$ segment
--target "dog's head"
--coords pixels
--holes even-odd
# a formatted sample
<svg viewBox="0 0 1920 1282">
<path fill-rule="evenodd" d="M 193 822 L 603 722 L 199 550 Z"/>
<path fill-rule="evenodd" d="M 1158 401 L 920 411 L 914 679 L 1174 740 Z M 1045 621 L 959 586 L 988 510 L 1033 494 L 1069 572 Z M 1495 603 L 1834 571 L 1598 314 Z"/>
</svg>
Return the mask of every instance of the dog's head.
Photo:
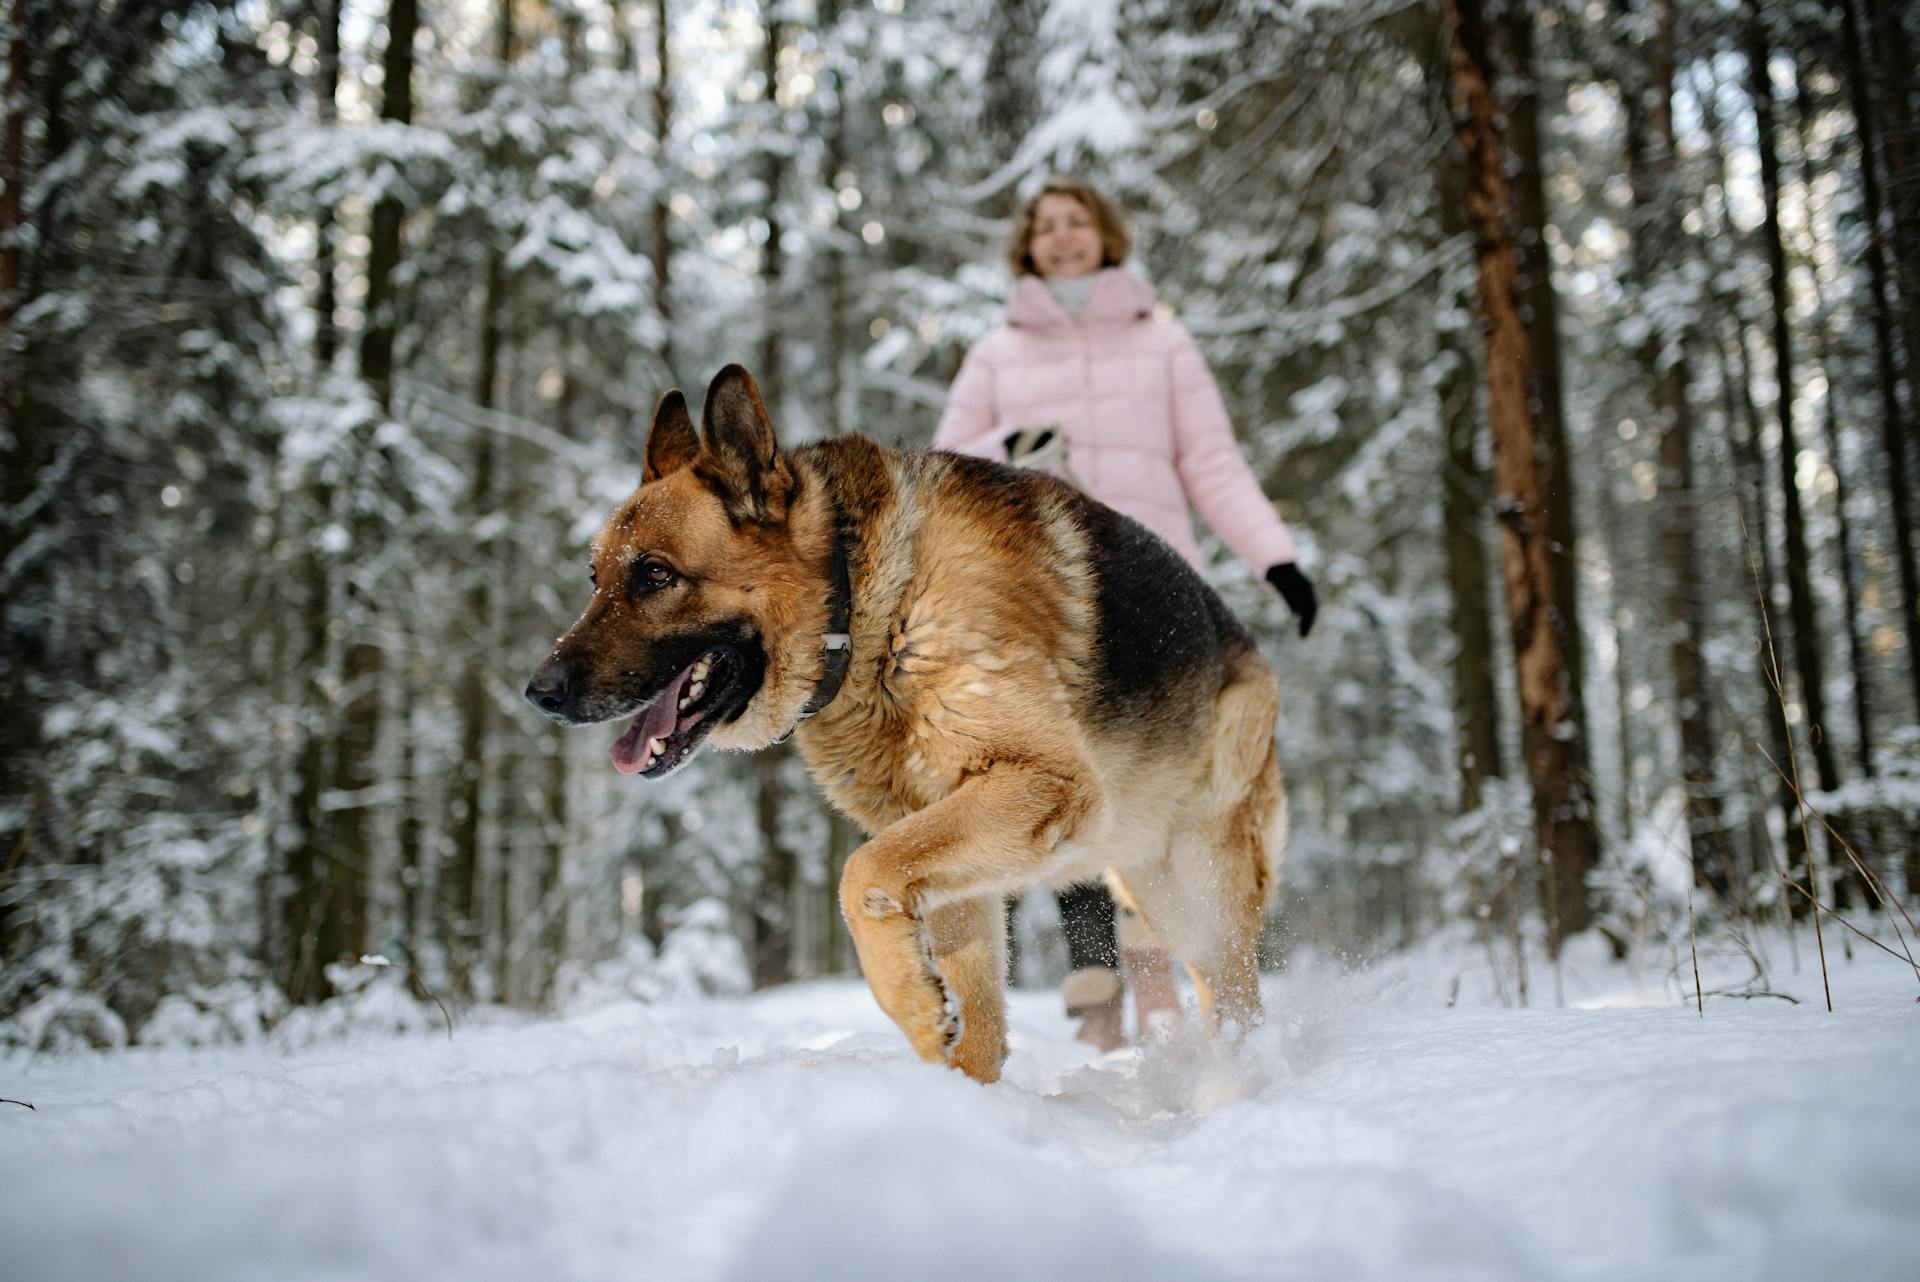
<svg viewBox="0 0 1920 1282">
<path fill-rule="evenodd" d="M 821 637 L 826 625 L 832 514 L 824 496 L 807 497 L 805 479 L 779 450 L 756 385 L 743 368 L 731 364 L 708 387 L 701 435 L 677 389 L 660 400 L 649 434 L 640 488 L 613 512 L 591 545 L 592 599 L 535 674 L 525 694 L 545 715 L 570 726 L 632 718 L 610 755 L 620 771 L 658 778 L 684 763 L 705 740 L 733 750 L 762 748 L 791 730 L 822 674 Z"/>
</svg>

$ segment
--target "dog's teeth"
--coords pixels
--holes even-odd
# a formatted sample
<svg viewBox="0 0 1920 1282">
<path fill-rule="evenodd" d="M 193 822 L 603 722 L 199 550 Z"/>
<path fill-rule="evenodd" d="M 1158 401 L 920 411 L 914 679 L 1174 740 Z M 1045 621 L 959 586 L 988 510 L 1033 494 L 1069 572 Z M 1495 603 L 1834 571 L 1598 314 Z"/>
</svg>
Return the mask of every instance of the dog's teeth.
<svg viewBox="0 0 1920 1282">
<path fill-rule="evenodd" d="M 665 741 L 663 737 L 657 737 L 650 740 L 648 744 L 648 756 L 650 760 L 659 756 L 664 749 Z"/>
</svg>

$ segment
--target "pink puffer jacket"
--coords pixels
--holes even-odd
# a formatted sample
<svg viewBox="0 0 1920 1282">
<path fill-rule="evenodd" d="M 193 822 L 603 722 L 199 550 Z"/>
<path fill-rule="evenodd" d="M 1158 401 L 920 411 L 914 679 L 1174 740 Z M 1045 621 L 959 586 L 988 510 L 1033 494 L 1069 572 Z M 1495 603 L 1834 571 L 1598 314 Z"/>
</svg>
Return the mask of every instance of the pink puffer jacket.
<svg viewBox="0 0 1920 1282">
<path fill-rule="evenodd" d="M 1295 543 L 1240 454 L 1221 396 L 1192 338 L 1180 323 L 1152 317 L 1153 289 L 1122 269 L 1103 270 L 1078 320 L 1068 316 L 1040 277 L 1018 279 L 1003 325 L 973 344 L 953 384 L 933 441 L 935 447 L 1005 461 L 1004 437 L 1021 428 L 1054 426 L 1065 431 L 1070 469 L 1091 495 L 1149 527 L 1199 569 L 1203 563 L 1191 524 L 1190 505 L 1257 574 L 1296 558 Z"/>
</svg>

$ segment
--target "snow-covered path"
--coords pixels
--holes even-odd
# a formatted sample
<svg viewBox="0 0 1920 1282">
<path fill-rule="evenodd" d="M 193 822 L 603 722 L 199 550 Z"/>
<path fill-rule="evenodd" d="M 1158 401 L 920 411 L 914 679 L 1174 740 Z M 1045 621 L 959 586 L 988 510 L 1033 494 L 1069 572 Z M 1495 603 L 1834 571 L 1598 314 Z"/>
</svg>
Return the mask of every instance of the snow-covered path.
<svg viewBox="0 0 1920 1282">
<path fill-rule="evenodd" d="M 1017 994 L 1007 1081 L 990 1089 L 914 1062 L 858 984 L 799 985 L 747 1000 L 608 1008 L 585 1016 L 320 1051 L 148 1052 L 0 1061 L 0 1094 L 37 1107 L 0 1106 L 0 1278 L 50 1280 L 556 1279 L 1256 1279 L 1913 1279 L 1920 1276 L 1920 1014 L 1913 975 L 1872 954 L 1836 969 L 1837 1013 L 1774 1001 L 1716 1001 L 1703 1019 L 1674 1004 L 1547 1010 L 1444 1007 L 1444 985 L 1307 972 L 1269 980 L 1270 1023 L 1234 1058 L 1183 1041 L 1088 1062 L 1046 994 Z M 1789 990 L 1816 997 L 1818 977 L 1801 975 Z"/>
</svg>

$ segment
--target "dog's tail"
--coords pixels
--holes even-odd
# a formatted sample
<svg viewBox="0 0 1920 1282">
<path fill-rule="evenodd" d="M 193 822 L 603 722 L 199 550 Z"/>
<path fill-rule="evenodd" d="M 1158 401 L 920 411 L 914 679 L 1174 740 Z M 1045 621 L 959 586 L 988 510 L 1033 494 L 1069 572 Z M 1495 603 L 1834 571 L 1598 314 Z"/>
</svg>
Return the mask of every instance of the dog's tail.
<svg viewBox="0 0 1920 1282">
<path fill-rule="evenodd" d="M 1229 666 L 1229 679 L 1216 698 L 1214 750 L 1210 780 L 1221 810 L 1244 792 L 1272 761 L 1274 733 L 1278 709 L 1278 685 L 1271 669 L 1256 650 L 1243 651 Z"/>
</svg>

